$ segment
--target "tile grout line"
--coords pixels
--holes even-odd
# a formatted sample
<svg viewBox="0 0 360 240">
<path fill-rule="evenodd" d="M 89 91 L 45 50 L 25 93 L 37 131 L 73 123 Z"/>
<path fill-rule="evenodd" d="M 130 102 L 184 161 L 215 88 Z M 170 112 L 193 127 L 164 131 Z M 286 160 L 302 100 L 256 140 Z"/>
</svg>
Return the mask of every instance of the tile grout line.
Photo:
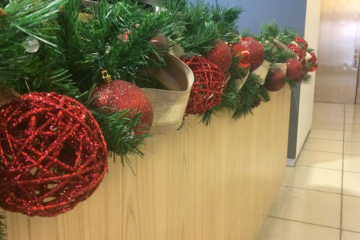
<svg viewBox="0 0 360 240">
<path fill-rule="evenodd" d="M 345 130 L 346 112 L 346 106 L 344 103 L 343 116 L 344 120 L 343 127 L 343 138 L 342 155 L 342 163 L 341 180 L 341 197 L 340 214 L 340 235 L 339 240 L 342 240 L 343 236 L 342 234 L 343 224 L 343 205 L 344 181 L 344 160 L 345 154 L 344 156 L 345 146 Z"/>
<path fill-rule="evenodd" d="M 297 220 L 285 218 L 279 217 L 268 215 L 267 217 L 275 219 L 279 219 L 292 222 L 300 223 L 304 224 L 309 225 L 320 227 L 328 228 L 336 230 L 340 230 L 341 232 L 341 228 L 333 227 L 319 224 L 306 222 L 304 221 Z M 357 233 L 356 231 L 355 233 Z"/>
</svg>

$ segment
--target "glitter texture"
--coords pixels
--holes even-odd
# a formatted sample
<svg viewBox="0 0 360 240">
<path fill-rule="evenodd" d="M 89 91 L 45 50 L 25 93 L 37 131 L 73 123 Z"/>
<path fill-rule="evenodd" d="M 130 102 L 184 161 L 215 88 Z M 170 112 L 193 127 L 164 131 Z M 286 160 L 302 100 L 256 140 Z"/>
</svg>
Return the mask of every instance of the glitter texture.
<svg viewBox="0 0 360 240">
<path fill-rule="evenodd" d="M 212 62 L 218 65 L 224 72 L 228 72 L 230 68 L 232 61 L 232 55 L 230 47 L 224 41 L 220 40 L 218 40 L 213 48 L 208 54 L 206 58 L 207 59 Z"/>
<path fill-rule="evenodd" d="M 14 100 L 0 108 L 0 206 L 5 210 L 18 212 L 32 216 L 53 216 L 71 210 L 80 202 L 88 198 L 95 190 L 101 182 L 107 170 L 107 148 L 99 126 L 89 111 L 79 103 L 71 98 L 53 93 L 30 93 Z"/>
<path fill-rule="evenodd" d="M 246 37 L 248 38 L 244 38 L 240 39 L 240 42 L 250 54 L 250 67 L 251 71 L 252 71 L 258 68 L 263 62 L 265 58 L 265 54 L 264 49 L 258 40 L 255 39 L 250 37 Z"/>
<path fill-rule="evenodd" d="M 113 112 L 117 110 L 122 111 L 126 109 L 131 109 L 130 113 L 134 114 L 138 112 L 142 113 L 141 118 L 141 122 L 139 127 L 135 133 L 135 135 L 140 135 L 148 131 L 152 125 L 153 117 L 153 113 L 151 104 L 149 99 L 141 89 L 135 85 L 125 81 L 119 80 L 115 80 L 110 83 L 102 85 L 98 87 L 94 90 L 94 96 L 96 96 L 96 99 L 94 103 L 94 108 L 108 107 L 112 109 L 110 112 Z"/>
<path fill-rule="evenodd" d="M 238 64 L 238 67 L 241 68 L 248 68 L 250 65 L 250 53 L 251 52 L 247 51 L 245 46 L 239 43 L 235 43 L 237 44 L 232 44 L 231 47 L 232 54 L 236 57 L 240 57 L 241 56 L 240 60 Z"/>
<path fill-rule="evenodd" d="M 306 51 L 297 46 L 298 45 L 293 44 L 289 44 L 288 47 L 294 52 L 295 52 L 301 62 L 305 57 L 306 55 Z"/>
<path fill-rule="evenodd" d="M 307 41 L 300 36 L 298 36 L 295 40 L 295 41 L 298 45 L 299 47 L 305 50 L 308 48 L 308 44 Z"/>
<path fill-rule="evenodd" d="M 299 78 L 302 76 L 303 72 L 303 68 L 302 64 L 298 59 L 292 58 L 287 60 L 287 65 L 286 76 L 292 80 L 296 81 L 300 81 L 303 79 Z"/>
<path fill-rule="evenodd" d="M 206 59 L 198 56 L 195 56 L 189 59 L 184 59 L 185 64 L 187 64 L 192 70 L 195 76 L 195 81 L 192 88 L 188 105 L 186 111 L 187 114 L 200 114 L 211 108 L 220 104 L 221 102 L 221 97 L 226 87 L 226 81 L 224 72 L 220 68 L 220 67 Z"/>
</svg>

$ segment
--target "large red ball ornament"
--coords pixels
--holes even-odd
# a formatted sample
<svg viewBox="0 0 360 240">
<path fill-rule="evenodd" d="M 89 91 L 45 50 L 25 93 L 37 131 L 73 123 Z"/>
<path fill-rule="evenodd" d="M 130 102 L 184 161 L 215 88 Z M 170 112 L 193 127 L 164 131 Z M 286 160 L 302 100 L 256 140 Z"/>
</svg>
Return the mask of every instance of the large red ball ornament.
<svg viewBox="0 0 360 240">
<path fill-rule="evenodd" d="M 71 98 L 53 93 L 30 93 L 12 101 L 0 108 L 0 207 L 9 211 L 14 211 L 33 216 L 53 216 L 71 210 L 80 202 L 88 198 L 100 184 L 107 170 L 107 148 L 99 126 L 89 111 L 79 103 Z"/>
<path fill-rule="evenodd" d="M 224 72 L 228 72 L 230 68 L 232 61 L 232 56 L 230 48 L 224 41 L 220 40 L 218 40 L 213 48 L 208 54 L 206 58 L 219 66 Z"/>
<path fill-rule="evenodd" d="M 280 68 L 276 67 L 272 67 L 270 70 L 265 82 L 264 87 L 270 91 L 277 91 L 283 88 L 286 82 L 286 77 L 282 70 Z"/>
<path fill-rule="evenodd" d="M 250 54 L 250 70 L 252 71 L 256 69 L 264 62 L 265 56 L 264 48 L 263 47 L 259 41 L 253 38 L 249 37 L 245 38 L 241 38 L 240 42 L 246 49 Z"/>
<path fill-rule="evenodd" d="M 192 88 L 188 105 L 186 111 L 187 114 L 200 114 L 211 108 L 220 104 L 222 95 L 227 85 L 224 72 L 220 68 L 219 66 L 204 58 L 197 56 L 190 58 L 184 59 L 184 61 L 192 70 L 195 76 L 195 81 Z"/>
<path fill-rule="evenodd" d="M 302 76 L 303 72 L 303 68 L 302 64 L 298 59 L 292 58 L 287 60 L 287 66 L 286 75 L 289 79 L 297 81 L 301 81 L 300 77 Z"/>
<path fill-rule="evenodd" d="M 151 104 L 149 99 L 141 89 L 135 85 L 125 81 L 119 80 L 115 80 L 107 84 L 104 84 L 98 87 L 94 91 L 94 95 L 96 99 L 94 102 L 94 108 L 107 107 L 110 113 L 117 111 L 122 111 L 130 108 L 130 116 L 140 112 L 141 113 L 140 124 L 135 135 L 140 135 L 149 131 L 149 130 L 152 125 L 153 117 L 153 113 Z"/>
</svg>

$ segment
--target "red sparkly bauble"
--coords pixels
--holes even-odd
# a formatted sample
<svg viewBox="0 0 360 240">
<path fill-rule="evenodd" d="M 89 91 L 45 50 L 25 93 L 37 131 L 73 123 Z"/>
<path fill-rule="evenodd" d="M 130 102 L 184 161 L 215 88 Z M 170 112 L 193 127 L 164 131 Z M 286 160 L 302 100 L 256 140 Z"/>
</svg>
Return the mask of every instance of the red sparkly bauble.
<svg viewBox="0 0 360 240">
<path fill-rule="evenodd" d="M 231 49 L 233 56 L 238 57 L 242 56 L 241 57 L 239 62 L 238 65 L 239 68 L 248 68 L 250 65 L 250 52 L 246 50 L 245 46 L 239 43 L 237 43 L 231 45 Z"/>
<path fill-rule="evenodd" d="M 224 41 L 220 40 L 218 40 L 213 48 L 208 54 L 206 58 L 212 62 L 218 65 L 224 72 L 228 72 L 230 68 L 232 61 L 232 56 L 230 48 Z"/>
<path fill-rule="evenodd" d="M 286 77 L 282 70 L 281 69 L 277 67 L 272 67 L 274 68 L 271 68 L 265 82 L 264 87 L 270 91 L 277 91 L 283 88 L 286 82 Z"/>
<path fill-rule="evenodd" d="M 303 72 L 303 68 L 302 64 L 298 59 L 292 58 L 287 60 L 287 65 L 286 76 L 292 80 L 297 80 L 302 76 Z"/>
<path fill-rule="evenodd" d="M 302 49 L 294 44 L 289 44 L 288 46 L 292 51 L 296 53 L 296 54 L 299 58 L 300 62 L 301 61 L 305 58 L 306 54 L 306 51 Z"/>
<path fill-rule="evenodd" d="M 264 48 L 263 47 L 258 40 L 255 39 L 250 37 L 246 37 L 248 38 L 242 38 L 240 41 L 240 42 L 250 54 L 250 70 L 252 71 L 256 69 L 264 62 L 265 56 Z"/>
<path fill-rule="evenodd" d="M 134 135 L 140 135 L 148 132 L 152 125 L 153 117 L 153 113 L 151 104 L 149 99 L 141 89 L 135 85 L 125 81 L 119 80 L 115 80 L 110 83 L 101 85 L 94 90 L 94 96 L 97 98 L 94 102 L 94 108 L 108 107 L 112 113 L 117 110 L 122 111 L 130 108 L 130 114 L 133 115 L 140 112 L 141 113 L 140 124 Z"/>
<path fill-rule="evenodd" d="M 300 47 L 301 49 L 306 50 L 308 48 L 308 44 L 306 40 L 305 40 L 301 37 L 300 36 L 296 38 L 295 41 Z"/>
<path fill-rule="evenodd" d="M 12 101 L 0 108 L 0 207 L 9 211 L 14 211 L 33 216 L 53 216 L 71 210 L 80 202 L 88 198 L 100 184 L 107 170 L 107 147 L 99 126 L 89 111 L 82 105 L 71 98 L 53 93 L 30 93 Z"/>
<path fill-rule="evenodd" d="M 316 71 L 318 66 L 316 54 L 315 56 L 315 53 L 312 52 L 308 53 L 312 56 L 311 57 L 308 61 L 307 63 L 309 71 L 312 72 Z"/>
<path fill-rule="evenodd" d="M 224 72 L 220 68 L 219 66 L 208 60 L 199 56 L 195 56 L 191 58 L 184 59 L 184 61 L 192 70 L 195 76 L 195 81 L 192 88 L 188 105 L 186 111 L 187 114 L 200 114 L 211 108 L 220 104 L 221 102 L 221 97 L 227 85 Z"/>
</svg>

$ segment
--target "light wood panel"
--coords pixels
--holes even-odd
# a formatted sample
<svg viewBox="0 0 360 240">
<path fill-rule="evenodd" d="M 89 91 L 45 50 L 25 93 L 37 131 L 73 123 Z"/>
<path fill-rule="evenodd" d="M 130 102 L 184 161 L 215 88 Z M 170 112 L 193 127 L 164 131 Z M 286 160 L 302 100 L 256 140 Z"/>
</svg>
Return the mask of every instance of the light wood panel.
<svg viewBox="0 0 360 240">
<path fill-rule="evenodd" d="M 224 113 L 213 121 L 210 127 L 203 126 L 196 117 L 188 117 L 186 126 L 180 131 L 164 136 L 155 136 L 146 142 L 146 157 L 142 159 L 133 159 L 137 177 L 126 167 L 122 167 L 118 158 L 110 160 L 109 172 L 100 187 L 89 200 L 80 204 L 72 211 L 54 218 L 29 217 L 14 213 L 7 213 L 9 240 L 240 240 L 255 240 L 264 218 L 275 197 L 284 176 L 286 161 L 290 97 L 290 90 L 286 88 L 281 91 L 271 94 L 271 101 L 254 110 L 254 115 L 238 121 L 232 120 L 229 113 Z"/>
</svg>

